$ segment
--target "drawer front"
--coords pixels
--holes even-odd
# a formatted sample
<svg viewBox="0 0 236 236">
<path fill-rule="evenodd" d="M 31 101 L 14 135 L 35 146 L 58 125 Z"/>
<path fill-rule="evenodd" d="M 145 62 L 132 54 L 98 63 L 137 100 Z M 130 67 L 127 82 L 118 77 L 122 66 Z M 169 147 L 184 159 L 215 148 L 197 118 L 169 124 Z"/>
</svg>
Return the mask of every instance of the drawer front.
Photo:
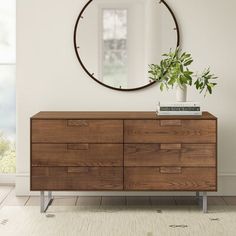
<svg viewBox="0 0 236 236">
<path fill-rule="evenodd" d="M 123 144 L 32 144 L 32 166 L 90 166 L 94 167 L 99 166 L 123 166 Z"/>
<path fill-rule="evenodd" d="M 43 191 L 44 190 L 58 191 L 69 190 L 76 190 L 80 191 L 85 190 L 123 190 L 123 168 L 119 167 L 33 167 L 32 169 L 31 186 L 31 190 Z"/>
<path fill-rule="evenodd" d="M 146 190 L 177 191 L 216 191 L 216 168 L 200 168 L 190 167 L 192 168 L 184 167 L 125 167 L 124 174 L 124 190 Z"/>
<path fill-rule="evenodd" d="M 126 120 L 124 123 L 124 142 L 127 143 L 216 143 L 216 120 Z"/>
<path fill-rule="evenodd" d="M 125 144 L 124 149 L 124 165 L 127 166 L 162 166 L 178 166 L 185 167 L 183 166 L 196 167 L 216 167 L 216 144 Z"/>
<path fill-rule="evenodd" d="M 32 120 L 32 142 L 37 143 L 123 143 L 123 121 L 117 120 Z"/>
</svg>

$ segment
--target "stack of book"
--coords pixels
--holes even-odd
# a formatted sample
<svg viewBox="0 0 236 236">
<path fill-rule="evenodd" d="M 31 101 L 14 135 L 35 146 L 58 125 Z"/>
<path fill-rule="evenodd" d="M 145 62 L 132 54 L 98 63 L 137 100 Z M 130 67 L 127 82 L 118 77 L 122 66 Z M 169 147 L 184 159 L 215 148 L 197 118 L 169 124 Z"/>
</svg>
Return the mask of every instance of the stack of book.
<svg viewBox="0 0 236 236">
<path fill-rule="evenodd" d="M 201 106 L 200 108 L 200 103 L 196 102 L 179 102 L 171 103 L 159 102 L 159 104 L 157 108 L 157 114 L 160 115 L 202 115 Z"/>
</svg>

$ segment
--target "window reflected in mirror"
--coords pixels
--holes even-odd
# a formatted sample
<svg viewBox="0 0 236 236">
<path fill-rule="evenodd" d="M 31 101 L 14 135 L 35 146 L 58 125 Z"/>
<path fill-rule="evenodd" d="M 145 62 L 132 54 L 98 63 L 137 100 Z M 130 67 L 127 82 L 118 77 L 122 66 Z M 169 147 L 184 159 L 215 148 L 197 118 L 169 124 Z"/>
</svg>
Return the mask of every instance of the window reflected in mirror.
<svg viewBox="0 0 236 236">
<path fill-rule="evenodd" d="M 127 70 L 127 26 L 128 20 L 127 13 L 127 9 L 102 9 L 102 60 L 101 68 L 103 83 L 108 84 L 113 87 L 127 88 L 127 77 L 128 79 Z"/>
</svg>

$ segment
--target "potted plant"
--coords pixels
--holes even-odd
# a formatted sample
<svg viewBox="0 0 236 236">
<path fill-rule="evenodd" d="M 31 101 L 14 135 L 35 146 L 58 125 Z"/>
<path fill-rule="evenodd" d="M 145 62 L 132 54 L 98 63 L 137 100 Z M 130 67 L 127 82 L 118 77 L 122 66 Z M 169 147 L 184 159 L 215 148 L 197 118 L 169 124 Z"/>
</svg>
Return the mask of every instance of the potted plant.
<svg viewBox="0 0 236 236">
<path fill-rule="evenodd" d="M 193 61 L 191 54 L 182 51 L 178 47 L 173 53 L 171 49 L 169 53 L 163 55 L 164 58 L 161 60 L 160 64 L 150 64 L 148 73 L 150 74 L 150 79 L 157 81 L 160 85 L 160 90 L 163 91 L 165 87 L 167 89 L 176 87 L 176 100 L 179 102 L 187 102 L 187 86 L 191 86 L 194 85 L 196 89 L 200 91 L 201 94 L 203 91 L 206 97 L 207 93 L 212 94 L 212 89 L 217 85 L 216 81 L 217 77 L 211 73 L 209 68 L 204 70 L 201 74 L 193 73 L 189 68 Z"/>
</svg>

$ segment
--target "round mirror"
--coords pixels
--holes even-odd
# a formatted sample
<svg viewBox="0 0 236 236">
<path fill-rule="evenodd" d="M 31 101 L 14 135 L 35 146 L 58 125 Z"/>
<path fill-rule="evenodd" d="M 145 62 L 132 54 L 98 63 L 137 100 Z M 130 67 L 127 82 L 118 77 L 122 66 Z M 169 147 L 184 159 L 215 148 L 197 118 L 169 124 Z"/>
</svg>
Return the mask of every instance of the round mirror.
<svg viewBox="0 0 236 236">
<path fill-rule="evenodd" d="M 175 49 L 179 44 L 179 28 L 175 17 L 172 11 L 165 1 L 149 0 L 90 0 L 84 7 L 80 13 L 75 25 L 74 36 L 74 45 L 77 57 L 81 65 L 88 75 L 96 81 L 101 84 L 112 89 L 127 91 L 140 89 L 149 86 L 155 82 L 149 79 L 148 68 L 148 64 L 159 64 L 162 54 L 167 52 L 171 49 Z"/>
</svg>

